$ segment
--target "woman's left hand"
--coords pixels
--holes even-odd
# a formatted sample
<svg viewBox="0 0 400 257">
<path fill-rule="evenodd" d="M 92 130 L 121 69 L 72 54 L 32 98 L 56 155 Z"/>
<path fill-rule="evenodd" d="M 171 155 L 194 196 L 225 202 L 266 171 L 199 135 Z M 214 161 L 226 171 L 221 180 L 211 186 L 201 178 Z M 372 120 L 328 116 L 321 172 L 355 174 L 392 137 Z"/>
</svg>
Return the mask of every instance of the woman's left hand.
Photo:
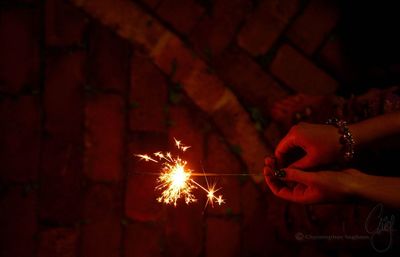
<svg viewBox="0 0 400 257">
<path fill-rule="evenodd" d="M 266 182 L 269 187 L 274 194 L 279 197 L 294 202 L 308 204 L 332 202 L 342 201 L 352 196 L 358 181 L 362 178 L 363 174 L 359 171 L 354 169 L 348 169 L 340 171 L 328 171 L 306 172 L 302 170 L 290 168 L 282 169 L 287 174 L 283 177 L 278 177 L 274 176 L 275 162 L 273 158 L 266 158 L 265 163 L 264 174 Z"/>
</svg>

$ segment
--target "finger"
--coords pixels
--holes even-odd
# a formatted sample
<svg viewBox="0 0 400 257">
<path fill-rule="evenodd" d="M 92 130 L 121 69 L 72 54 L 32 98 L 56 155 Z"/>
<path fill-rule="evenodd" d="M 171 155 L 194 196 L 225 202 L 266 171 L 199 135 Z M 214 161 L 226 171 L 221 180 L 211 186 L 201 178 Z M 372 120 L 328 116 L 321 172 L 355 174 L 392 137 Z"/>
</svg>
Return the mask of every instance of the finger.
<svg viewBox="0 0 400 257">
<path fill-rule="evenodd" d="M 274 177 L 274 175 L 273 168 L 268 166 L 265 166 L 263 170 L 263 172 L 265 179 Z"/>
<path fill-rule="evenodd" d="M 264 165 L 272 168 L 274 168 L 276 163 L 276 158 L 274 156 L 270 156 L 266 158 L 265 157 L 264 163 L 266 164 Z"/>
<path fill-rule="evenodd" d="M 278 144 L 275 150 L 275 155 L 279 163 L 283 163 L 283 157 L 290 149 L 295 147 L 297 146 L 295 142 L 295 140 L 292 134 L 289 132 Z"/>
<path fill-rule="evenodd" d="M 272 192 L 274 194 L 278 196 L 279 196 L 279 192 L 284 188 L 286 188 L 286 186 L 285 182 L 279 179 L 277 179 L 273 177 L 269 176 L 270 177 L 266 177 L 266 182 L 268 186 Z"/>
<path fill-rule="evenodd" d="M 299 203 L 310 203 L 315 202 L 316 198 L 311 189 L 309 190 L 314 178 L 314 173 L 309 172 L 305 172 L 301 170 L 295 169 L 288 168 L 284 169 L 286 173 L 285 177 L 277 179 L 274 177 L 268 177 L 268 184 L 272 192 L 277 196 L 283 199 Z"/>
<path fill-rule="evenodd" d="M 307 186 L 308 185 L 311 183 L 314 176 L 314 173 L 310 172 L 305 172 L 301 170 L 292 168 L 285 168 L 287 169 L 282 169 L 286 172 L 286 176 L 282 178 L 284 180 L 291 181 L 299 183 L 301 183 Z"/>
<path fill-rule="evenodd" d="M 273 182 L 273 173 L 272 169 L 268 167 L 264 167 L 264 178 L 266 183 L 271 190 L 273 192 L 277 191 L 277 187 L 276 186 Z"/>
<path fill-rule="evenodd" d="M 289 168 L 302 169 L 307 169 L 312 167 L 316 165 L 309 156 L 310 155 L 305 155 L 304 157 L 294 162 L 288 166 Z"/>
<path fill-rule="evenodd" d="M 264 176 L 266 183 L 270 189 L 274 194 L 278 194 L 277 193 L 281 188 L 285 186 L 284 182 L 279 179 L 275 178 L 273 174 L 273 169 L 269 168 L 270 167 L 265 167 L 264 170 Z"/>
<path fill-rule="evenodd" d="M 279 187 L 278 186 L 275 182 L 272 176 L 270 176 L 266 175 L 265 177 L 265 181 L 270 190 L 275 194 L 279 191 Z"/>
</svg>

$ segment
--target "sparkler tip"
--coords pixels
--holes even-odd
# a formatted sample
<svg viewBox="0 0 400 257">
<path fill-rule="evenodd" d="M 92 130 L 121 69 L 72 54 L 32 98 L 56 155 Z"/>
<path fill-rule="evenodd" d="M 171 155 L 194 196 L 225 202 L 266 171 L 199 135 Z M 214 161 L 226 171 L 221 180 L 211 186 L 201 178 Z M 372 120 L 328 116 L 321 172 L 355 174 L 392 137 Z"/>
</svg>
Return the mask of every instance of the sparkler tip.
<svg viewBox="0 0 400 257">
<path fill-rule="evenodd" d="M 174 156 L 169 152 L 162 152 L 161 151 L 153 153 L 154 158 L 146 154 L 135 154 L 135 156 L 147 162 L 150 161 L 162 164 L 162 172 L 158 179 L 159 185 L 156 186 L 156 190 L 162 191 L 160 196 L 156 200 L 161 203 L 177 205 L 178 200 L 182 198 L 188 204 L 198 201 L 197 200 L 192 192 L 197 186 L 207 193 L 207 200 L 206 207 L 209 202 L 212 207 L 215 201 L 220 205 L 225 202 L 221 194 L 216 198 L 215 193 L 221 188 L 215 189 L 216 184 L 209 186 L 207 181 L 207 188 L 202 186 L 191 178 L 192 172 L 189 168 L 186 167 L 187 163 L 178 156 Z M 190 146 L 186 146 L 174 137 L 176 147 L 183 152 L 190 148 Z"/>
</svg>

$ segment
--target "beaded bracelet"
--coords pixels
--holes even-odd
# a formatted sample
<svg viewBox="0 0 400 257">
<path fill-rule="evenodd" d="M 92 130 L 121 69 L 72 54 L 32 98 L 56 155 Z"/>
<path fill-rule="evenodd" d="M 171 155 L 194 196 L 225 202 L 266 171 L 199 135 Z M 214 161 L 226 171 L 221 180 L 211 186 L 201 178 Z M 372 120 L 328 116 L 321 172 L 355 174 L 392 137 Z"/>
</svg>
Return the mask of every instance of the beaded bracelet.
<svg viewBox="0 0 400 257">
<path fill-rule="evenodd" d="M 351 133 L 348 127 L 348 123 L 346 121 L 337 119 L 338 118 L 332 118 L 327 120 L 326 124 L 335 126 L 338 130 L 341 136 L 340 137 L 339 141 L 342 146 L 342 151 L 344 155 L 344 160 L 348 161 L 352 160 L 354 156 L 354 146 L 355 142 Z"/>
</svg>

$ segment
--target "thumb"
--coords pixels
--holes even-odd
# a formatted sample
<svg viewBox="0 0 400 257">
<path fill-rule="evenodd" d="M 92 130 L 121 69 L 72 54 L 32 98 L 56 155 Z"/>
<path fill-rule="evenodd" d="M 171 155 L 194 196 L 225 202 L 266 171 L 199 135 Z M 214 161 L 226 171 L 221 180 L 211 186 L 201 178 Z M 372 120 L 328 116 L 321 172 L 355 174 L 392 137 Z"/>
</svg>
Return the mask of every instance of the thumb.
<svg viewBox="0 0 400 257">
<path fill-rule="evenodd" d="M 278 161 L 278 163 L 282 164 L 283 163 L 284 155 L 288 152 L 293 148 L 297 147 L 297 144 L 295 143 L 295 139 L 290 133 L 284 137 L 278 144 L 275 150 L 274 154 Z"/>
<path fill-rule="evenodd" d="M 312 172 L 306 172 L 299 169 L 289 168 L 284 169 L 285 173 L 286 171 L 286 176 L 282 179 L 289 181 L 298 182 L 303 184 L 307 184 L 311 181 L 313 174 Z"/>
<path fill-rule="evenodd" d="M 306 169 L 310 168 L 314 166 L 315 166 L 315 164 L 311 157 L 307 154 L 305 156 L 298 160 L 292 163 L 288 166 L 289 168 Z"/>
</svg>

